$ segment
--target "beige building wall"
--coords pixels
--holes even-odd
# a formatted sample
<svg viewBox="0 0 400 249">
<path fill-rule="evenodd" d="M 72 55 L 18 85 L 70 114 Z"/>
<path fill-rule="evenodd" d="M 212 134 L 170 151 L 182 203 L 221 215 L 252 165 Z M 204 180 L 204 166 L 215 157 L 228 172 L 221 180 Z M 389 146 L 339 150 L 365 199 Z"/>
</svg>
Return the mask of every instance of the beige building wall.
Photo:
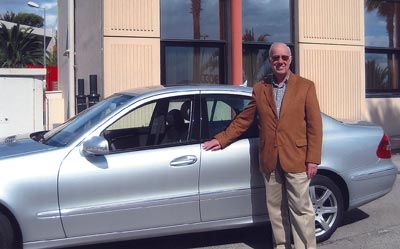
<svg viewBox="0 0 400 249">
<path fill-rule="evenodd" d="M 104 88 L 104 96 L 106 97 L 118 91 L 136 87 L 155 85 L 160 85 L 160 7 L 159 0 L 104 0 L 104 77 L 105 81 Z"/>
<path fill-rule="evenodd" d="M 394 98 L 388 98 L 374 99 L 365 97 L 365 60 L 364 19 L 364 0 L 296 0 L 295 5 L 295 25 L 296 63 L 299 74 L 314 81 L 323 112 L 340 119 L 365 119 L 381 125 L 389 135 L 400 135 L 399 115 L 400 109 L 400 99 Z M 115 92 L 130 88 L 160 84 L 160 0 L 103 0 L 104 89 L 104 98 Z"/>
<path fill-rule="evenodd" d="M 314 81 L 316 85 L 318 95 L 322 111 L 336 118 L 343 119 L 362 119 L 366 110 L 365 87 L 364 14 L 364 0 L 299 0 L 296 7 L 298 16 L 298 49 L 297 62 L 299 74 Z"/>
<path fill-rule="evenodd" d="M 333 117 L 341 119 L 362 119 L 365 108 L 364 62 L 364 48 L 360 46 L 356 46 L 309 44 L 301 44 L 301 48 L 299 52 L 299 57 L 301 61 L 301 69 L 300 74 L 314 81 L 316 85 L 317 92 L 322 111 Z"/>
<path fill-rule="evenodd" d="M 65 118 L 63 110 L 64 110 L 64 104 L 65 102 L 61 91 L 46 91 L 46 107 L 47 111 L 46 113 L 47 119 L 48 129 L 52 129 L 65 122 Z"/>
<path fill-rule="evenodd" d="M 336 118 L 343 119 L 367 120 L 382 126 L 389 136 L 400 135 L 400 98 L 366 98 L 365 87 L 365 65 L 364 0 L 299 0 L 296 7 L 298 18 L 298 33 L 297 62 L 299 74 L 315 82 L 322 111 Z"/>
<path fill-rule="evenodd" d="M 366 105 L 367 103 L 367 111 L 365 114 L 365 118 L 373 122 L 382 126 L 387 134 L 392 137 L 397 136 L 397 140 L 400 138 L 400 98 L 367 98 Z M 397 148 L 400 148 L 400 141 L 397 141 L 395 146 L 393 139 L 392 141 L 392 145 Z"/>
</svg>

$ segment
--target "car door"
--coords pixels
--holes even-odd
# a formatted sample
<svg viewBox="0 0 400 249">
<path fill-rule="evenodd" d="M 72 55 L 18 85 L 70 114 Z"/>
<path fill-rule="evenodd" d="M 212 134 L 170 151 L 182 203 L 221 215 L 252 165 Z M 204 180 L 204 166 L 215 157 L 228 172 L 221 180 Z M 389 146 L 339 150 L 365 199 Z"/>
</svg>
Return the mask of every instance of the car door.
<svg viewBox="0 0 400 249">
<path fill-rule="evenodd" d="M 62 220 L 67 237 L 130 231 L 196 223 L 200 221 L 198 187 L 200 159 L 200 148 L 199 139 L 195 137 L 194 118 L 192 112 L 194 100 L 193 96 L 163 98 L 141 105 L 117 120 L 99 133 L 109 142 L 110 154 L 102 156 L 83 157 L 79 151 L 79 146 L 73 150 L 63 162 L 60 169 L 59 178 L 59 198 Z M 180 121 L 181 136 L 165 139 L 168 128 L 172 125 L 172 121 L 167 122 L 168 113 L 173 110 L 183 111 Z"/>
<path fill-rule="evenodd" d="M 202 159 L 200 171 L 200 205 L 202 221 L 209 221 L 245 217 L 252 217 L 266 215 L 264 182 L 258 167 L 258 132 L 257 123 L 255 122 L 246 133 L 242 136 L 234 143 L 222 150 L 216 151 L 202 151 Z M 228 94 L 210 94 L 202 93 L 201 101 L 202 113 L 202 139 L 208 140 L 218 133 L 224 130 L 236 116 L 244 109 L 251 99 L 251 96 Z"/>
</svg>

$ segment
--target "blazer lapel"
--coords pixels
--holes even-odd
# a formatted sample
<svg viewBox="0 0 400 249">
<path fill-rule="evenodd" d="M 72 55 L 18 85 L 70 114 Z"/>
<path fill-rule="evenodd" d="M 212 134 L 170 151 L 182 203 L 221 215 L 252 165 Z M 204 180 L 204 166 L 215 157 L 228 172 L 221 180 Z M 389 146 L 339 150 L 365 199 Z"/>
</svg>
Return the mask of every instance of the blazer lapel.
<svg viewBox="0 0 400 249">
<path fill-rule="evenodd" d="M 275 100 L 273 91 L 273 87 L 271 83 L 264 82 L 264 94 L 265 98 L 269 105 L 272 110 L 273 114 L 274 112 L 275 117 L 278 117 L 277 110 L 277 108 Z"/>
</svg>

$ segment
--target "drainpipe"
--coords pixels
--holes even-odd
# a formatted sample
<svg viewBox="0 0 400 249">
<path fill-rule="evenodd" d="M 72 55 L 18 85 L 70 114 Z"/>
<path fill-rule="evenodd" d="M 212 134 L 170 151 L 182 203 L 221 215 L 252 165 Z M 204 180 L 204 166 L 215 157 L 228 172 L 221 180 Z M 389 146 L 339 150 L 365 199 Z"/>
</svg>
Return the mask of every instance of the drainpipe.
<svg viewBox="0 0 400 249">
<path fill-rule="evenodd" d="M 243 69 L 242 64 L 242 0 L 231 0 L 231 12 L 232 34 L 232 85 L 239 85 L 243 83 L 243 78 L 242 73 Z"/>
<path fill-rule="evenodd" d="M 74 1 L 76 0 L 68 0 L 68 53 L 69 57 L 68 70 L 69 74 L 68 87 L 68 118 L 75 116 L 75 50 L 74 45 L 75 39 L 74 41 L 75 31 L 74 27 L 75 17 L 74 12 L 75 6 Z"/>
</svg>

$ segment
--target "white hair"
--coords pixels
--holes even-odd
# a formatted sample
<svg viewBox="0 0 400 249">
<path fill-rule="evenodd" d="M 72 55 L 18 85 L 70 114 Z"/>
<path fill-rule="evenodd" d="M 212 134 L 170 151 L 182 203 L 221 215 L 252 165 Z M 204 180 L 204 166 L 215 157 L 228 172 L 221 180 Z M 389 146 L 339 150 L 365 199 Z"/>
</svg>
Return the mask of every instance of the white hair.
<svg viewBox="0 0 400 249">
<path fill-rule="evenodd" d="M 280 45 L 278 46 L 283 46 L 287 48 L 289 52 L 289 56 L 291 56 L 291 50 L 285 43 L 279 42 L 274 42 L 271 46 L 269 50 L 269 57 L 271 57 L 272 51 L 274 47 Z"/>
</svg>

